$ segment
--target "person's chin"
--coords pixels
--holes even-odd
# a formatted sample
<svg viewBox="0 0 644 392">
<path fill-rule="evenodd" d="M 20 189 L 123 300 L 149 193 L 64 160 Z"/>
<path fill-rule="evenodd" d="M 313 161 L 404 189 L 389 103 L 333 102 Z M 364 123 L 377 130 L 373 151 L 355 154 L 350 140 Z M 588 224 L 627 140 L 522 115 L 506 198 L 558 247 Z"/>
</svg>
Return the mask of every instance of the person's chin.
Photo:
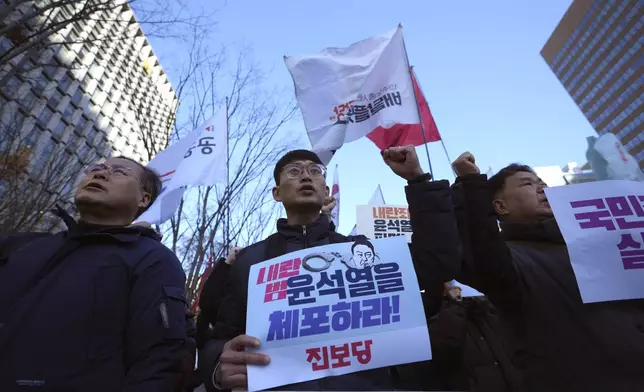
<svg viewBox="0 0 644 392">
<path fill-rule="evenodd" d="M 323 203 L 319 198 L 314 195 L 310 196 L 301 196 L 296 199 L 292 205 L 298 208 L 302 208 L 313 209 L 321 210 Z"/>
<path fill-rule="evenodd" d="M 76 195 L 75 200 L 76 204 L 93 204 L 102 203 L 103 199 L 104 192 L 95 191 L 91 190 L 82 190 Z"/>
</svg>

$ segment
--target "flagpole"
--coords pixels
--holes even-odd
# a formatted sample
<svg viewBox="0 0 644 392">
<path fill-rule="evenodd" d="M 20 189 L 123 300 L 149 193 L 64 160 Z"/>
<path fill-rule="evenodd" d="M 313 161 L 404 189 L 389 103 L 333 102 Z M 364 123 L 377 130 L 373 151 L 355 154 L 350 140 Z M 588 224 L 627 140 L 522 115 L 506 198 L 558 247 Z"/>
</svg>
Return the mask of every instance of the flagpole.
<svg viewBox="0 0 644 392">
<path fill-rule="evenodd" d="M 429 172 L 432 182 L 434 179 L 432 165 L 428 148 L 428 143 L 425 130 L 424 124 L 422 120 L 420 107 L 416 96 L 416 92 L 414 86 L 414 80 L 413 71 L 410 66 L 408 54 L 406 48 L 405 42 L 403 36 L 403 46 L 405 54 L 407 68 L 412 86 L 412 92 L 416 106 L 418 116 L 421 127 L 422 134 L 427 157 L 429 165 Z M 402 24 L 399 24 L 399 28 L 403 29 L 402 28 Z"/>
<path fill-rule="evenodd" d="M 230 178 L 229 174 L 230 164 L 230 155 L 229 146 L 230 142 L 229 137 L 229 121 L 228 116 L 229 100 L 226 96 L 226 154 L 227 158 L 226 165 L 226 191 L 225 193 L 227 197 L 225 208 L 226 210 L 225 215 L 226 219 L 225 224 L 225 248 L 226 250 L 225 255 L 227 255 L 229 251 L 230 245 L 230 201 L 231 197 L 230 192 Z"/>
<path fill-rule="evenodd" d="M 450 165 L 451 165 L 452 161 L 449 155 L 444 142 L 442 136 L 441 137 L 441 143 L 447 158 Z"/>
</svg>

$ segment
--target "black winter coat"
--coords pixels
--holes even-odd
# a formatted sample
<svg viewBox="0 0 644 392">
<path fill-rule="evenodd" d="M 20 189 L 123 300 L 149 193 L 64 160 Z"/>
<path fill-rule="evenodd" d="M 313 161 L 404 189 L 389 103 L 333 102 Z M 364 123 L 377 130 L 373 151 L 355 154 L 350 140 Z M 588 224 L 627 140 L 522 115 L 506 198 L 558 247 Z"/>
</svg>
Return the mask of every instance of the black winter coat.
<svg viewBox="0 0 644 392">
<path fill-rule="evenodd" d="M 181 356 L 186 336 L 184 287 L 185 276 L 175 255 L 159 241 L 158 235 L 152 230 L 140 227 L 103 227 L 74 222 L 69 216 L 64 216 L 69 230 L 53 235 L 21 235 L 0 238 L 0 253 L 3 257 L 0 269 L 0 391 L 90 391 L 94 392 L 137 391 L 174 391 L 181 368 Z"/>
<path fill-rule="evenodd" d="M 305 228 L 288 226 L 285 219 L 278 221 L 277 228 L 279 241 L 262 241 L 250 246 L 239 253 L 229 273 L 225 291 L 226 295 L 220 307 L 212 338 L 200 352 L 199 358 L 203 381 L 209 390 L 214 389 L 211 379 L 223 347 L 227 341 L 245 332 L 247 291 L 250 267 L 265 260 L 298 250 L 318 246 L 329 245 L 331 238 L 344 238 L 336 243 L 353 240 L 330 231 L 328 216 L 322 215 L 315 223 Z M 450 201 L 449 185 L 446 181 L 421 183 L 407 186 L 406 191 L 413 231 L 412 240 L 412 256 L 421 289 L 425 289 L 431 299 L 425 310 L 432 314 L 439 310 L 442 296 L 443 282 L 453 279 L 458 272 L 460 256 L 459 250 L 436 243 L 437 232 L 444 230 L 457 236 L 457 230 L 450 206 L 447 210 L 435 211 L 432 197 Z M 278 389 L 289 390 L 393 390 L 396 386 L 396 378 L 389 369 L 376 369 L 366 371 L 286 386 Z"/>
<path fill-rule="evenodd" d="M 223 257 L 216 262 L 207 278 L 199 297 L 199 315 L 197 321 L 197 329 L 196 340 L 198 349 L 202 349 L 211 335 L 211 326 L 215 324 L 216 318 L 222 301 L 223 301 L 225 286 L 231 266 L 225 262 Z"/>
<path fill-rule="evenodd" d="M 554 219 L 531 223 L 501 223 L 502 233 L 498 229 L 496 217 L 492 208 L 492 193 L 488 190 L 486 176 L 469 176 L 457 179 L 461 184 L 465 209 L 464 232 L 471 256 L 473 279 L 463 281 L 483 292 L 498 309 L 514 350 L 512 358 L 515 365 L 522 372 L 526 389 L 533 391 L 612 391 L 629 392 L 642 391 L 644 387 L 644 300 L 583 304 L 565 243 Z"/>
</svg>

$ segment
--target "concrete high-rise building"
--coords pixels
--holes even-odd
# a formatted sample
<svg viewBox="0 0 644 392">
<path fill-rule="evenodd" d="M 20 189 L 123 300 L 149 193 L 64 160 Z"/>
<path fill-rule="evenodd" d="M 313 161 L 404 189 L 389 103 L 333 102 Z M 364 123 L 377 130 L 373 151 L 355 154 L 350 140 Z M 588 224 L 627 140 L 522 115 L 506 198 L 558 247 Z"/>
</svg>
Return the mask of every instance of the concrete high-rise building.
<svg viewBox="0 0 644 392">
<path fill-rule="evenodd" d="M 49 165 L 71 168 L 71 173 L 80 173 L 83 166 L 98 159 L 123 154 L 146 164 L 151 149 L 156 151 L 165 144 L 174 120 L 177 97 L 127 2 L 116 0 L 113 7 L 67 25 L 47 38 L 48 42 L 62 43 L 42 45 L 37 52 L 27 52 L 1 65 L 0 76 L 6 81 L 0 88 L 0 152 L 12 149 L 35 173 Z M 0 55 L 19 45 L 21 40 L 40 21 L 34 21 L 0 36 Z M 85 1 L 77 1 L 54 9 L 47 23 L 68 19 Z M 47 192 L 72 197 L 75 179 Z M 5 136 L 11 133 L 20 135 L 20 142 L 11 144 Z M 11 18 L 15 18 L 28 11 L 28 6 L 25 10 L 15 10 Z M 18 66 L 26 68 L 27 72 L 15 72 Z M 0 192 L 6 191 L 0 177 Z"/>
<path fill-rule="evenodd" d="M 644 169 L 644 53 L 642 47 L 644 43 L 644 2 L 640 0 L 574 0 L 569 8 L 541 51 L 542 56 L 597 132 L 601 135 L 610 132 L 616 135 L 639 164 Z"/>
</svg>

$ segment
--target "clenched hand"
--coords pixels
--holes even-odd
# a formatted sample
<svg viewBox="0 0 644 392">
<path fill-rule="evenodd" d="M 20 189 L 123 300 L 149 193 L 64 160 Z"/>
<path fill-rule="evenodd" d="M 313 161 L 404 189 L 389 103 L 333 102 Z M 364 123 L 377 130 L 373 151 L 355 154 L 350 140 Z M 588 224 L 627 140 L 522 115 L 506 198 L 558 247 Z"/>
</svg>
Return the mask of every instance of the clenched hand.
<svg viewBox="0 0 644 392">
<path fill-rule="evenodd" d="M 480 170 L 476 164 L 474 156 L 469 152 L 464 152 L 451 164 L 457 176 L 461 177 L 463 176 L 480 174 Z"/>
<path fill-rule="evenodd" d="M 404 179 L 408 180 L 412 180 L 424 174 L 419 162 L 415 147 L 412 145 L 401 147 L 393 147 L 386 149 L 381 152 L 383 159 L 393 172 Z"/>
</svg>

